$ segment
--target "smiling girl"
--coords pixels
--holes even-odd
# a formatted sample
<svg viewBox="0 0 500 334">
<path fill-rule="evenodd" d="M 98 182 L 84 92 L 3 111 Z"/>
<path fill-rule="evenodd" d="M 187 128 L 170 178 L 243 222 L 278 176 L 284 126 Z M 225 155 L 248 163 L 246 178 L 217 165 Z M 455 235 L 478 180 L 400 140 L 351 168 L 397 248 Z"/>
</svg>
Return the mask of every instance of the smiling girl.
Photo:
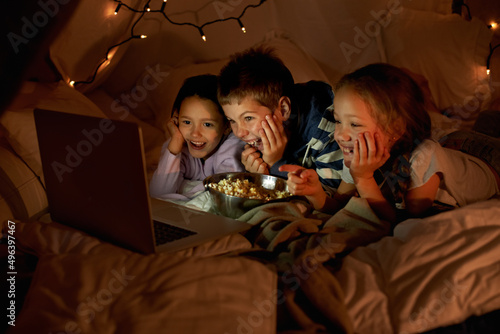
<svg viewBox="0 0 500 334">
<path fill-rule="evenodd" d="M 422 91 L 409 75 L 399 68 L 386 64 L 372 64 L 344 76 L 336 86 L 333 112 L 335 120 L 334 136 L 344 155 L 344 166 L 342 180 L 335 196 L 331 198 L 324 193 L 314 171 L 291 165 L 282 166 L 282 170 L 288 172 L 288 184 L 292 193 L 306 196 L 316 209 L 333 213 L 343 206 L 351 196 L 356 195 L 366 199 L 376 214 L 385 221 L 396 222 L 407 216 L 425 216 L 437 202 L 452 208 L 487 199 L 499 193 L 499 186 L 495 177 L 495 172 L 486 162 L 460 151 L 444 148 L 437 142 L 430 139 L 431 129 L 430 117 L 426 111 Z"/>
<path fill-rule="evenodd" d="M 232 134 L 226 118 L 217 100 L 217 77 L 213 75 L 201 75 L 186 79 L 175 100 L 170 121 L 167 124 L 170 139 L 164 144 L 158 167 L 153 176 L 150 185 L 150 193 L 152 197 L 167 199 L 189 199 L 204 190 L 203 179 L 216 173 L 245 171 L 240 159 L 244 144 Z"/>
</svg>

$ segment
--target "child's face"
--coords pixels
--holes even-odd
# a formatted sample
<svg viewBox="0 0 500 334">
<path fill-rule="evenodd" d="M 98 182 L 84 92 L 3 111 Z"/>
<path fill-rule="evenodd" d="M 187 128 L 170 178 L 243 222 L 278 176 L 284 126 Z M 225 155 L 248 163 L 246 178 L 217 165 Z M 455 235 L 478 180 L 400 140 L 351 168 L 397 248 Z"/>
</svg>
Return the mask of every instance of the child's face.
<svg viewBox="0 0 500 334">
<path fill-rule="evenodd" d="M 239 138 L 260 151 L 264 150 L 260 132 L 262 128 L 262 122 L 266 122 L 266 115 L 272 115 L 273 111 L 257 102 L 257 101 L 250 97 L 247 97 L 242 100 L 240 104 L 236 103 L 228 104 L 223 106 L 224 112 L 231 126 L 233 133 Z M 274 114 L 278 116 L 278 120 L 283 121 L 280 117 L 281 113 L 275 112 Z"/>
<path fill-rule="evenodd" d="M 191 155 L 196 158 L 208 158 L 217 148 L 225 130 L 223 115 L 218 111 L 217 107 L 212 101 L 193 96 L 185 99 L 182 103 L 179 112 L 179 129 L 186 142 L 188 148 Z"/>
<path fill-rule="evenodd" d="M 344 88 L 337 92 L 334 99 L 334 110 L 335 126 L 334 137 L 343 152 L 345 165 L 349 168 L 353 157 L 353 150 L 355 145 L 355 141 L 360 134 L 367 132 L 373 135 L 377 132 L 380 137 L 382 144 L 387 148 L 389 152 L 393 144 L 390 135 L 383 131 L 373 116 L 369 107 L 358 95 L 348 88 Z"/>
</svg>

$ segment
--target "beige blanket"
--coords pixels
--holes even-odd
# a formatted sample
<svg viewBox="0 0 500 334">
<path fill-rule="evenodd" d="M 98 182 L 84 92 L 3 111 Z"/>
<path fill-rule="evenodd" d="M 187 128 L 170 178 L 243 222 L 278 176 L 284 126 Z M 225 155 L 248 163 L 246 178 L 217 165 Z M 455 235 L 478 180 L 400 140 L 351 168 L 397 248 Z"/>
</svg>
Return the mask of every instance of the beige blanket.
<svg viewBox="0 0 500 334">
<path fill-rule="evenodd" d="M 364 201 L 356 199 L 334 217 L 313 215 L 304 202 L 269 204 L 248 212 L 242 219 L 256 226 L 247 237 L 252 237 L 253 247 L 242 235 L 236 234 L 175 254 L 155 254 L 146 256 L 128 251 L 56 223 L 15 222 L 16 247 L 24 252 L 36 255 L 39 259 L 34 278 L 24 305 L 16 320 L 16 326 L 10 328 L 11 333 L 44 332 L 111 333 L 268 333 L 293 331 L 305 333 L 332 331 L 352 333 L 353 329 L 343 299 L 343 293 L 331 270 L 329 262 L 358 244 L 372 241 L 387 233 L 386 224 L 378 221 Z M 267 256 L 255 256 L 264 249 Z"/>
<path fill-rule="evenodd" d="M 500 273 L 500 218 L 500 199 L 494 199 L 422 219 L 409 220 L 399 224 L 388 237 L 388 225 L 377 220 L 364 200 L 354 199 L 344 209 L 332 217 L 313 214 L 304 203 L 271 204 L 249 212 L 242 218 L 255 225 L 248 235 L 253 244 L 239 234 L 234 235 L 173 255 L 161 254 L 146 256 L 126 251 L 55 223 L 16 222 L 14 235 L 18 250 L 38 255 L 39 261 L 25 304 L 16 318 L 15 327 L 10 327 L 11 333 L 269 333 L 281 332 L 308 333 L 333 332 L 356 333 L 417 333 L 463 321 L 472 315 L 479 315 L 500 308 Z M 16 299 L 18 307 L 23 300 Z"/>
<path fill-rule="evenodd" d="M 261 333 L 274 333 L 276 326 L 275 298 L 276 276 L 274 270 L 256 261 L 243 257 L 219 255 L 222 249 L 231 250 L 249 248 L 249 243 L 240 235 L 230 236 L 199 247 L 187 253 L 143 255 L 128 251 L 56 223 L 30 222 L 15 222 L 14 232 L 17 250 L 35 254 L 39 259 L 31 285 L 22 309 L 15 319 L 15 326 L 9 326 L 9 333 L 90 333 L 122 334 L 165 333 L 234 333 L 254 331 Z M 22 301 L 19 296 L 14 300 L 19 308 Z M 22 258 L 18 251 L 18 266 Z M 3 229 L 7 232 L 7 222 Z"/>
<path fill-rule="evenodd" d="M 378 219 L 364 199 L 352 198 L 345 208 L 332 216 L 312 214 L 306 203 L 298 201 L 287 203 L 275 203 L 256 208 L 243 215 L 240 219 L 255 225 L 259 228 L 249 236 L 256 246 L 262 247 L 272 254 L 266 254 L 266 260 L 274 264 L 279 275 L 279 285 L 283 292 L 282 296 L 278 296 L 278 306 L 282 308 L 283 317 L 278 319 L 278 330 L 299 329 L 306 333 L 329 332 L 353 333 L 353 326 L 344 303 L 344 294 L 336 278 L 332 273 L 341 262 L 342 256 L 358 246 L 367 245 L 389 234 L 391 225 Z"/>
</svg>

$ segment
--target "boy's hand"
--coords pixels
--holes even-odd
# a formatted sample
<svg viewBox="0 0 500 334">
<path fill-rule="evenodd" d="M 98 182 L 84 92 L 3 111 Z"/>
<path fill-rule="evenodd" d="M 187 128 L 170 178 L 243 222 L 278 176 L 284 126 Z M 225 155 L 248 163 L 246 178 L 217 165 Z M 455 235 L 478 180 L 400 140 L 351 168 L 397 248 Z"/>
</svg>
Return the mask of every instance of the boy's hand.
<svg viewBox="0 0 500 334">
<path fill-rule="evenodd" d="M 266 115 L 266 121 L 262 121 L 262 128 L 260 131 L 260 133 L 263 145 L 262 159 L 270 166 L 271 166 L 282 158 L 284 152 L 288 141 L 282 122 L 278 122 L 275 115 Z"/>
<path fill-rule="evenodd" d="M 354 155 L 350 165 L 350 172 L 354 180 L 365 179 L 369 179 L 373 177 L 375 171 L 382 166 L 383 166 L 390 156 L 390 154 L 387 149 L 383 144 L 381 139 L 378 133 L 372 134 L 368 132 L 358 134 L 357 144 L 354 145 Z"/>
<path fill-rule="evenodd" d="M 300 166 L 294 165 L 288 165 L 286 164 L 279 167 L 280 171 L 288 172 L 287 184 L 290 192 L 295 195 L 301 196 L 305 196 L 315 209 L 320 209 L 324 206 L 326 199 L 326 194 L 319 179 L 317 172 L 313 169 L 306 169 Z"/>
<path fill-rule="evenodd" d="M 256 149 L 252 146 L 247 144 L 244 150 L 241 155 L 241 160 L 246 170 L 250 172 L 264 174 L 269 174 L 269 170 L 268 166 L 261 157 L 261 152 Z"/>
<path fill-rule="evenodd" d="M 178 114 L 174 113 L 171 118 L 167 123 L 167 129 L 169 133 L 171 140 L 168 146 L 168 150 L 173 154 L 175 155 L 179 154 L 182 150 L 185 141 L 178 127 Z"/>
</svg>

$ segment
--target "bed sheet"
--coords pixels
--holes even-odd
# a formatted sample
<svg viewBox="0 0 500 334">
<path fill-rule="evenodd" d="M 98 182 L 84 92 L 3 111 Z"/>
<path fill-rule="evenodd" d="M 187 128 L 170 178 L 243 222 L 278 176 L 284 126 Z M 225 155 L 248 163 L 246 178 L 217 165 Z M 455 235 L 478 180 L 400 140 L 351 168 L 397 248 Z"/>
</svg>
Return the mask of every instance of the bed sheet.
<svg viewBox="0 0 500 334">
<path fill-rule="evenodd" d="M 491 311 L 500 309 L 500 230 L 500 199 L 496 198 L 422 219 L 412 219 L 401 223 L 395 228 L 393 236 L 386 237 L 378 242 L 356 249 L 345 258 L 341 270 L 335 274 L 345 292 L 345 301 L 357 333 L 421 333 L 432 329 L 460 323 L 471 316 L 485 314 Z"/>
</svg>

